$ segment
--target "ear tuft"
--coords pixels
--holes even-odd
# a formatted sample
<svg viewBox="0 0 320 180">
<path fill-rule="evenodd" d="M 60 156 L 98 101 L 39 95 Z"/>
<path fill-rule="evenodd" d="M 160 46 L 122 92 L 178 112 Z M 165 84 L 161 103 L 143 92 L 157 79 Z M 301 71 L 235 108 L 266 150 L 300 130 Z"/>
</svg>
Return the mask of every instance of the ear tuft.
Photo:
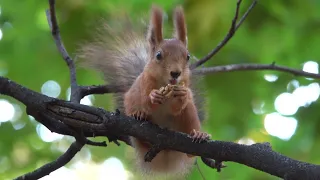
<svg viewBox="0 0 320 180">
<path fill-rule="evenodd" d="M 184 12 L 182 6 L 178 6 L 175 8 L 174 15 L 174 19 L 175 35 L 173 35 L 187 46 L 187 30 L 185 22 Z"/>
<path fill-rule="evenodd" d="M 153 49 L 160 44 L 163 39 L 162 32 L 163 14 L 161 8 L 160 8 L 157 6 L 153 5 L 152 8 L 151 16 L 150 21 L 148 33 L 148 35 L 147 37 L 150 44 Z"/>
</svg>

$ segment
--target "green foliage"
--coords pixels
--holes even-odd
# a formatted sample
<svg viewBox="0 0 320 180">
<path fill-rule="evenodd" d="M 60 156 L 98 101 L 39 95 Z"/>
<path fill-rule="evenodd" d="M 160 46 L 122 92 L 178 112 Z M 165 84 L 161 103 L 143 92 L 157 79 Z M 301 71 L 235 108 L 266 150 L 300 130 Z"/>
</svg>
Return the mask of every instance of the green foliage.
<svg viewBox="0 0 320 180">
<path fill-rule="evenodd" d="M 300 107 L 297 112 L 287 116 L 297 118 L 298 124 L 295 133 L 288 141 L 269 135 L 264 126 L 264 120 L 267 114 L 276 112 L 274 104 L 277 97 L 284 92 L 292 92 L 298 87 L 292 85 L 292 80 L 297 80 L 300 86 L 306 86 L 317 81 L 278 72 L 257 71 L 243 72 L 237 72 L 208 75 L 205 80 L 206 103 L 207 118 L 204 124 L 204 129 L 213 135 L 213 139 L 232 141 L 236 142 L 243 138 L 248 138 L 256 142 L 270 141 L 274 150 L 293 158 L 313 163 L 320 163 L 320 157 L 317 151 L 320 147 L 319 141 L 320 115 L 320 103 L 316 101 L 305 107 Z M 315 0 L 303 1 L 294 0 L 289 3 L 285 1 L 260 1 L 233 38 L 206 66 L 239 63 L 261 63 L 268 64 L 274 62 L 280 65 L 301 69 L 306 61 L 319 61 L 320 54 L 319 17 L 320 2 Z M 43 84 L 49 80 L 56 81 L 62 90 L 58 98 L 67 99 L 67 90 L 70 86 L 68 69 L 57 50 L 49 30 L 44 12 L 48 7 L 47 1 L 26 0 L 26 1 L 0 0 L 0 35 L 0 75 L 5 76 L 33 90 L 40 92 Z M 26 115 L 24 105 L 11 98 L 0 95 L 0 101 L 6 100 L 14 105 L 15 113 L 11 121 L 1 122 L 1 118 L 6 110 L 0 110 L 0 179 L 10 179 L 27 172 L 55 159 L 63 152 L 74 139 L 68 137 L 64 137 L 53 142 L 44 142 L 40 136 L 41 129 L 39 124 L 34 120 Z M 82 42 L 91 39 L 92 30 L 96 28 L 101 17 L 109 20 L 113 17 L 127 14 L 134 19 L 148 15 L 151 1 L 145 0 L 135 0 L 131 1 L 123 0 L 110 1 L 102 0 L 89 1 L 81 0 L 58 0 L 57 5 L 57 14 L 63 40 L 68 51 L 74 58 L 78 45 Z M 165 8 L 169 18 L 165 26 L 172 28 L 171 13 L 175 5 L 182 4 L 185 8 L 188 30 L 189 50 L 199 58 L 205 55 L 221 41 L 229 29 L 234 13 L 236 1 L 200 0 L 196 1 L 168 0 L 156 0 L 155 3 Z M 125 145 L 117 146 L 111 143 L 107 148 L 97 147 L 86 147 L 66 166 L 78 170 L 79 178 L 97 178 L 94 168 L 110 157 L 117 157 L 123 162 L 126 170 L 133 171 L 132 148 Z M 265 173 L 234 163 L 226 163 L 228 167 L 219 173 L 209 168 L 198 160 L 202 172 L 207 179 L 260 179 L 271 180 L 276 178 Z M 78 68 L 78 80 L 81 85 L 102 84 L 102 79 L 95 71 Z M 113 111 L 114 109 L 110 95 L 95 95 L 93 105 Z M 79 166 L 71 167 L 79 161 L 93 165 L 87 169 L 83 169 Z M 188 179 L 201 179 L 199 172 L 195 169 Z M 273 82 L 266 81 L 264 75 L 277 75 L 277 80 Z M 242 14 L 251 2 L 244 1 L 241 10 Z M 71 176 L 69 170 L 65 176 Z M 105 138 L 95 138 L 101 140 Z M 108 173 L 103 176 L 108 177 Z"/>
</svg>

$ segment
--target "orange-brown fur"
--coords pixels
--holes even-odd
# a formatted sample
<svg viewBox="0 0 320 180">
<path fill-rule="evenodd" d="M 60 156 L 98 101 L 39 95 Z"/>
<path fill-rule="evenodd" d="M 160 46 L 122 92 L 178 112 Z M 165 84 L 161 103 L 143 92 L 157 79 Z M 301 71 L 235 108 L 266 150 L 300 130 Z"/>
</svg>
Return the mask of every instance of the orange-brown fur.
<svg viewBox="0 0 320 180">
<path fill-rule="evenodd" d="M 199 117 L 203 120 L 204 113 L 200 109 L 204 102 L 196 88 L 199 78 L 194 76 L 191 84 L 189 65 L 187 59 L 188 54 L 187 43 L 187 31 L 182 7 L 176 7 L 174 15 L 174 28 L 175 26 L 174 38 L 170 39 L 163 39 L 162 30 L 162 9 L 153 6 L 147 37 L 146 39 L 141 31 L 134 30 L 140 28 L 138 24 L 125 21 L 125 28 L 121 30 L 112 28 L 104 23 L 99 33 L 95 33 L 95 41 L 82 45 L 78 55 L 82 59 L 87 59 L 83 63 L 84 68 L 92 67 L 104 74 L 104 77 L 108 84 L 120 86 L 128 92 L 124 93 L 118 93 L 114 94 L 114 99 L 118 109 L 128 115 L 137 117 L 151 121 L 161 126 L 177 131 L 188 133 L 196 131 L 200 131 L 200 122 Z M 144 175 L 158 173 L 166 175 L 183 175 L 187 174 L 195 161 L 194 157 L 189 156 L 184 153 L 170 150 L 163 150 L 150 162 L 144 162 L 144 156 L 150 147 L 148 143 L 132 138 L 132 142 L 135 147 L 137 155 L 137 168 L 142 171 Z M 182 73 L 177 80 L 185 82 L 185 87 L 172 92 L 177 96 L 163 101 L 163 104 L 156 103 L 154 94 L 159 88 L 167 85 L 171 79 L 170 71 L 178 71 Z M 156 54 L 159 50 L 162 56 L 161 61 L 157 60 Z M 122 23 L 122 20 L 116 22 Z M 147 179 L 154 179 L 154 175 L 153 177 Z"/>
<path fill-rule="evenodd" d="M 171 39 L 162 39 L 162 13 L 159 8 L 153 7 L 148 36 L 149 46 L 150 50 L 149 59 L 143 71 L 134 82 L 130 89 L 125 93 L 124 100 L 125 114 L 131 116 L 137 116 L 150 121 L 163 127 L 182 132 L 189 133 L 193 130 L 200 131 L 200 122 L 194 102 L 192 92 L 189 87 L 190 83 L 190 72 L 187 58 L 188 52 L 187 48 L 186 29 L 182 8 L 178 7 L 175 12 L 175 38 Z M 144 156 L 147 152 L 149 148 L 147 144 L 135 138 L 131 138 L 136 149 L 139 167 L 147 173 L 179 174 L 183 175 L 188 173 L 195 159 L 184 153 L 171 150 L 163 150 L 150 162 L 144 162 Z M 150 97 L 151 92 L 167 85 L 170 81 L 171 76 L 169 72 L 178 72 L 182 72 L 177 81 L 181 81 L 185 82 L 185 95 L 171 98 L 165 101 L 161 104 L 153 104 Z M 161 52 L 162 58 L 161 60 L 156 59 L 156 52 Z"/>
</svg>

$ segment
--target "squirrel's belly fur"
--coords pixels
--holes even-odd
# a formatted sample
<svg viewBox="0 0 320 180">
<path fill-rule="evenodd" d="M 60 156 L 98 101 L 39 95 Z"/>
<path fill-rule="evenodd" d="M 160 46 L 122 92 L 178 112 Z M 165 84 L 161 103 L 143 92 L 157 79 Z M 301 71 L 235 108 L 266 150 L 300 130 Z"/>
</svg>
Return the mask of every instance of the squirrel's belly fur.
<svg viewBox="0 0 320 180">
<path fill-rule="evenodd" d="M 132 144 L 136 150 L 136 166 L 141 173 L 146 176 L 161 175 L 167 175 L 180 177 L 184 177 L 190 170 L 195 161 L 195 157 L 188 157 L 186 153 L 182 153 L 177 151 L 169 150 L 163 150 L 159 152 L 151 162 L 145 162 L 144 159 L 145 154 L 149 151 L 150 145 L 136 138 L 131 137 Z M 162 127 L 181 132 L 188 133 L 182 129 L 183 119 L 180 114 L 173 115 L 172 108 L 176 101 L 173 99 L 168 99 L 167 101 L 153 108 L 149 107 L 147 111 L 150 113 L 147 120 Z M 131 88 L 124 96 L 125 111 L 128 116 L 134 111 L 136 107 L 140 107 L 140 105 L 144 104 L 142 101 L 143 98 L 132 99 L 132 94 L 136 94 L 134 97 L 142 96 L 146 96 L 143 91 L 138 91 L 139 89 L 147 87 L 149 85 L 153 84 L 152 89 L 158 88 L 156 84 L 151 83 L 147 84 L 141 83 L 145 81 L 146 74 L 142 73 L 136 80 L 133 84 L 135 88 Z M 136 104 L 132 104 L 133 101 Z"/>
<path fill-rule="evenodd" d="M 136 164 L 139 170 L 140 171 L 146 175 L 152 176 L 153 175 L 163 175 L 184 176 L 188 173 L 189 173 L 191 168 L 195 161 L 194 157 L 190 158 L 184 153 L 179 152 L 170 150 L 163 150 L 157 154 L 155 158 L 150 162 L 145 162 L 144 159 L 145 154 L 148 152 L 149 148 L 142 142 L 135 138 L 131 138 L 133 145 L 137 148 L 136 155 Z"/>
<path fill-rule="evenodd" d="M 178 98 L 170 98 L 160 104 L 153 104 L 150 101 L 150 94 L 153 89 L 158 89 L 160 85 L 150 76 L 149 72 L 144 71 L 135 81 L 129 90 L 124 94 L 124 102 L 125 114 L 129 116 L 133 116 L 136 114 L 141 114 L 146 113 L 146 118 L 136 118 L 139 120 L 146 120 L 165 128 L 189 134 L 192 129 L 196 130 L 200 130 L 200 124 L 194 104 L 191 90 L 186 90 L 187 94 L 186 99 L 182 100 Z M 136 155 L 136 168 L 142 175 L 148 177 L 145 179 L 154 179 L 154 177 L 164 176 L 168 179 L 184 178 L 190 171 L 195 161 L 195 158 L 189 156 L 185 153 L 172 150 L 162 150 L 149 162 L 145 162 L 144 157 L 150 149 L 150 144 L 131 136 L 132 143 L 135 149 Z"/>
<path fill-rule="evenodd" d="M 154 175 L 158 174 L 165 175 L 167 174 L 181 176 L 185 176 L 190 170 L 195 161 L 195 157 L 188 157 L 186 153 L 182 153 L 177 151 L 169 150 L 163 150 L 157 154 L 155 158 L 150 162 L 145 162 L 144 157 L 150 148 L 147 144 L 135 138 L 131 138 L 133 144 L 136 149 L 137 147 L 136 155 L 137 161 L 137 165 L 142 172 L 147 175 Z M 171 129 L 171 130 L 180 131 L 178 122 L 175 122 L 180 120 L 179 115 L 175 116 L 171 115 L 171 109 L 169 108 L 172 101 L 169 101 L 164 104 L 159 106 L 156 110 L 152 111 L 151 117 L 149 120 L 155 124 L 159 125 L 159 126 Z"/>
</svg>

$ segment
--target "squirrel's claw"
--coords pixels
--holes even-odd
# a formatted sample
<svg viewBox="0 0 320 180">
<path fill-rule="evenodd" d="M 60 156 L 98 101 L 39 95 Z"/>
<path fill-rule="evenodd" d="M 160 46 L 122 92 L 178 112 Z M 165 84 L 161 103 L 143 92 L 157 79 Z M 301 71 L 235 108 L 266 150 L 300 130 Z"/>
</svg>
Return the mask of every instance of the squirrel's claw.
<svg viewBox="0 0 320 180">
<path fill-rule="evenodd" d="M 186 98 L 187 96 L 188 91 L 186 87 L 182 86 L 176 86 L 178 87 L 174 87 L 173 90 L 173 97 L 175 97 Z"/>
<path fill-rule="evenodd" d="M 135 118 L 137 120 L 147 120 L 147 114 L 145 112 L 141 111 L 136 111 L 138 112 L 133 113 L 131 116 Z"/>
<path fill-rule="evenodd" d="M 161 93 L 159 90 L 154 89 L 154 90 L 151 91 L 149 95 L 150 99 L 152 104 L 161 104 L 163 103 L 165 98 Z"/>
<path fill-rule="evenodd" d="M 211 137 L 211 135 L 207 133 L 203 132 L 197 131 L 194 129 L 193 129 L 190 134 L 193 140 L 191 141 L 197 143 L 201 143 L 201 142 L 209 140 Z"/>
</svg>

